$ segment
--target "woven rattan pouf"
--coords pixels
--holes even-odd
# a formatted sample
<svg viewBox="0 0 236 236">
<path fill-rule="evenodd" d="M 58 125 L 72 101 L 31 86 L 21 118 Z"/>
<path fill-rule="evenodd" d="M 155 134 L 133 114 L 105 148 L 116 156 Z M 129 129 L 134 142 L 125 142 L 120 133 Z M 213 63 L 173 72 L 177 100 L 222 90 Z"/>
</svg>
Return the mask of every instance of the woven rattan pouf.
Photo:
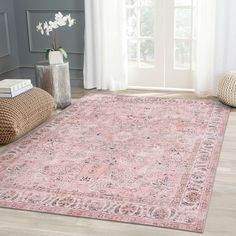
<svg viewBox="0 0 236 236">
<path fill-rule="evenodd" d="M 230 72 L 226 74 L 222 80 L 220 80 L 218 87 L 218 97 L 220 100 L 221 101 L 226 104 L 233 107 L 236 107 L 236 71 L 232 72 Z"/>
<path fill-rule="evenodd" d="M 33 89 L 14 98 L 0 98 L 0 145 L 8 144 L 14 141 L 27 133 L 45 121 L 50 117 L 52 113 L 55 108 L 54 100 L 51 95 L 44 91 L 38 88 L 33 88 Z"/>
</svg>

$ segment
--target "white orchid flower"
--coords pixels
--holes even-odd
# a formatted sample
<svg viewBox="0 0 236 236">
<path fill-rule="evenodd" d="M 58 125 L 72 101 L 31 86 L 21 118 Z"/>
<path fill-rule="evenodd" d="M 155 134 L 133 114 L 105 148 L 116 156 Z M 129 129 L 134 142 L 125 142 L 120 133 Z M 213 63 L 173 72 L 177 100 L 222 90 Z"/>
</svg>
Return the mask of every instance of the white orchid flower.
<svg viewBox="0 0 236 236">
<path fill-rule="evenodd" d="M 76 23 L 75 19 L 72 19 L 70 14 L 67 16 L 68 20 L 68 26 L 71 27 Z"/>
<path fill-rule="evenodd" d="M 65 26 L 67 23 L 67 17 L 61 17 L 63 18 L 58 18 L 56 21 L 59 26 Z"/>
<path fill-rule="evenodd" d="M 50 36 L 50 32 L 54 31 L 52 30 L 54 29 L 50 26 L 48 26 L 48 28 L 46 30 L 46 35 L 49 36 Z"/>
<path fill-rule="evenodd" d="M 56 21 L 63 18 L 63 16 L 61 12 L 57 12 L 59 13 L 55 14 L 55 19 Z"/>
<path fill-rule="evenodd" d="M 52 22 L 53 21 L 49 21 L 49 26 L 53 28 L 51 29 L 57 29 L 59 26 L 56 21 Z"/>
<path fill-rule="evenodd" d="M 44 25 L 44 29 L 46 33 L 46 35 L 48 35 L 49 36 L 51 31 L 53 30 L 52 26 L 48 25 L 49 24 L 45 21 Z"/>
<path fill-rule="evenodd" d="M 58 12 L 55 16 L 55 22 L 60 26 L 65 26 L 66 25 L 67 17 L 64 17 L 62 13 L 60 12 Z"/>
<path fill-rule="evenodd" d="M 36 27 L 36 29 L 37 31 L 41 31 L 42 29 L 42 23 L 40 21 L 39 23 Z"/>
<path fill-rule="evenodd" d="M 39 30 L 42 35 L 44 35 L 44 33 L 43 26 L 41 22 L 39 22 L 39 23 L 36 27 L 36 31 L 39 32 Z"/>
<path fill-rule="evenodd" d="M 45 20 L 44 24 L 43 28 L 45 29 L 43 30 L 47 30 L 49 26 L 47 22 Z"/>
</svg>

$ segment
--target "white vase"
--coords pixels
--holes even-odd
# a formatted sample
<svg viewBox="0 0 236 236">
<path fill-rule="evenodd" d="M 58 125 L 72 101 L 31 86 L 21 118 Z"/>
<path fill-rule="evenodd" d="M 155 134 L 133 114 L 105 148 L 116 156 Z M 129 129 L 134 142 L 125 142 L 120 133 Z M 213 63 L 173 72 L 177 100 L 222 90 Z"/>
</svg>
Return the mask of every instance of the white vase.
<svg viewBox="0 0 236 236">
<path fill-rule="evenodd" d="M 49 60 L 49 63 L 50 65 L 61 64 L 63 63 L 63 56 L 61 52 L 59 51 L 50 51 L 49 54 L 49 58 L 48 56 Z"/>
</svg>

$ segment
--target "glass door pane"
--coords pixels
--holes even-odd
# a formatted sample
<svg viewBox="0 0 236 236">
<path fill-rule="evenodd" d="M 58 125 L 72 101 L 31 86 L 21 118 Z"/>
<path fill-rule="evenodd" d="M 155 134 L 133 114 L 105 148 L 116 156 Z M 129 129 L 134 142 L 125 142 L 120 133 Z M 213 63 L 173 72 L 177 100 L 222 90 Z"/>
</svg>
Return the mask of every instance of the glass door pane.
<svg viewBox="0 0 236 236">
<path fill-rule="evenodd" d="M 192 89 L 193 85 L 191 77 L 192 65 L 192 55 L 194 40 L 194 30 L 193 25 L 194 11 L 193 0 L 126 0 L 127 16 L 127 26 L 129 65 L 129 86 L 136 87 L 180 88 L 187 89 Z"/>
<path fill-rule="evenodd" d="M 166 57 L 165 56 L 166 73 L 165 82 L 166 88 L 193 89 L 192 74 L 192 62 L 193 29 L 193 0 L 166 0 L 166 13 L 167 17 L 166 22 L 167 26 L 166 27 Z"/>
<path fill-rule="evenodd" d="M 159 16 L 160 12 L 160 0 L 126 0 L 127 16 L 127 33 L 128 39 L 129 73 L 129 86 L 140 86 L 144 87 L 159 86 L 163 86 L 164 68 L 164 56 L 164 49 L 161 34 L 161 17 Z"/>
</svg>

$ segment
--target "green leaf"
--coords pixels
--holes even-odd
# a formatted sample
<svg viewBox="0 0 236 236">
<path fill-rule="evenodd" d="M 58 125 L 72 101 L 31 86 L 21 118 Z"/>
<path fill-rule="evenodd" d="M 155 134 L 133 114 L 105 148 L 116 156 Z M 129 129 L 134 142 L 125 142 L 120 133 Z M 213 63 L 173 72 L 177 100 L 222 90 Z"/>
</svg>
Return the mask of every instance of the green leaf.
<svg viewBox="0 0 236 236">
<path fill-rule="evenodd" d="M 58 50 L 59 51 L 61 52 L 65 59 L 69 58 L 68 57 L 68 56 L 65 50 L 61 47 L 59 47 Z"/>
<path fill-rule="evenodd" d="M 50 48 L 48 48 L 44 50 L 46 50 L 45 53 L 45 57 L 47 61 L 49 58 L 49 52 L 54 50 Z"/>
</svg>

